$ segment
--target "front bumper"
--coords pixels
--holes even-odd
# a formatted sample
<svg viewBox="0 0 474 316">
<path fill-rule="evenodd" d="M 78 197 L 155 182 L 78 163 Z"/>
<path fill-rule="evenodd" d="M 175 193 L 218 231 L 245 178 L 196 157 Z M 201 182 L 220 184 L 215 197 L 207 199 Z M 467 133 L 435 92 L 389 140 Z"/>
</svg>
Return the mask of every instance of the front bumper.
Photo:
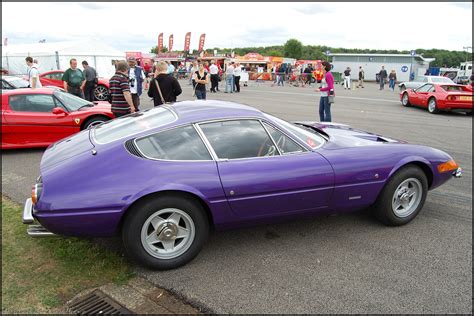
<svg viewBox="0 0 474 316">
<path fill-rule="evenodd" d="M 33 204 L 31 198 L 28 198 L 25 203 L 23 213 L 22 220 L 24 224 L 28 224 L 27 233 L 29 236 L 34 237 L 42 237 L 55 236 L 55 234 L 49 231 L 40 224 L 39 223 L 35 223 L 35 219 L 33 215 Z"/>
<path fill-rule="evenodd" d="M 458 167 L 460 168 L 458 168 L 454 171 L 453 171 L 452 175 L 456 178 L 458 178 L 462 177 L 462 168 Z"/>
</svg>

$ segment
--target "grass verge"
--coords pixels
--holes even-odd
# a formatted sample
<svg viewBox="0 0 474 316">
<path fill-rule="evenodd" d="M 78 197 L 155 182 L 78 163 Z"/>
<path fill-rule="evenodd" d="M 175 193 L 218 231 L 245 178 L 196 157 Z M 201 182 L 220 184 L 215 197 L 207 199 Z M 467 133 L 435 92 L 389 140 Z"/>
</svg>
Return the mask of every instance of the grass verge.
<svg viewBox="0 0 474 316">
<path fill-rule="evenodd" d="M 86 239 L 56 237 L 46 238 L 31 238 L 26 233 L 26 227 L 21 220 L 23 207 L 2 196 L 2 313 L 52 313 L 60 311 L 65 302 L 83 290 L 109 283 L 124 283 L 133 276 L 131 269 L 124 258 Z"/>
</svg>

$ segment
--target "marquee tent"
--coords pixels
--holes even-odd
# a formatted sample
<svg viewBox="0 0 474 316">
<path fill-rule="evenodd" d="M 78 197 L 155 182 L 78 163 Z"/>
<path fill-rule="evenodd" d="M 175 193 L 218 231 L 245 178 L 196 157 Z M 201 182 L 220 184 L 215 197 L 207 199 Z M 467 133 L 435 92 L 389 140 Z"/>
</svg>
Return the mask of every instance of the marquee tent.
<svg viewBox="0 0 474 316">
<path fill-rule="evenodd" d="M 114 48 L 97 39 L 90 40 L 70 41 L 43 43 L 22 44 L 2 46 L 2 68 L 8 69 L 10 74 L 27 74 L 27 66 L 24 59 L 28 56 L 38 60 L 38 68 L 40 72 L 44 72 L 54 70 L 66 70 L 69 66 L 69 59 L 76 58 L 78 62 L 78 68 L 82 69 L 81 61 L 86 60 L 90 66 L 94 67 L 100 77 L 110 78 L 115 73 L 114 60 L 125 60 L 125 53 Z"/>
</svg>

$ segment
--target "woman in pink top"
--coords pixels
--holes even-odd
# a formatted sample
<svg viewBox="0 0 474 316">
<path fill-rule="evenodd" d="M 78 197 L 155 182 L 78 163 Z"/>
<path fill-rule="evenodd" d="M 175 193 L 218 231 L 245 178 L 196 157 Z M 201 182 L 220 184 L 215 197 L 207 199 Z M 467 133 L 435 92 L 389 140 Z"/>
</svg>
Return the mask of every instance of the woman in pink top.
<svg viewBox="0 0 474 316">
<path fill-rule="evenodd" d="M 317 92 L 321 92 L 319 107 L 319 114 L 321 122 L 331 122 L 332 118 L 331 117 L 331 106 L 328 96 L 330 95 L 334 96 L 334 79 L 332 73 L 330 72 L 331 68 L 331 64 L 326 61 L 322 62 L 323 74 L 323 78 L 321 82 L 321 88 L 314 90 Z"/>
</svg>

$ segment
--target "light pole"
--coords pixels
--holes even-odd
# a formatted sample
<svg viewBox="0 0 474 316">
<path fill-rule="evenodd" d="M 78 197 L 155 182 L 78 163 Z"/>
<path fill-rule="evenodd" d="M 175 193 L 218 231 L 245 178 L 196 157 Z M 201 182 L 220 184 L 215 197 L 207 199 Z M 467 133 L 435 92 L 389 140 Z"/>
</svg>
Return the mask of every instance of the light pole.
<svg viewBox="0 0 474 316">
<path fill-rule="evenodd" d="M 466 60 L 465 60 L 467 64 L 467 58 L 469 51 L 470 48 L 472 52 L 472 47 L 470 46 L 464 46 L 463 49 L 464 50 L 466 51 Z"/>
</svg>

